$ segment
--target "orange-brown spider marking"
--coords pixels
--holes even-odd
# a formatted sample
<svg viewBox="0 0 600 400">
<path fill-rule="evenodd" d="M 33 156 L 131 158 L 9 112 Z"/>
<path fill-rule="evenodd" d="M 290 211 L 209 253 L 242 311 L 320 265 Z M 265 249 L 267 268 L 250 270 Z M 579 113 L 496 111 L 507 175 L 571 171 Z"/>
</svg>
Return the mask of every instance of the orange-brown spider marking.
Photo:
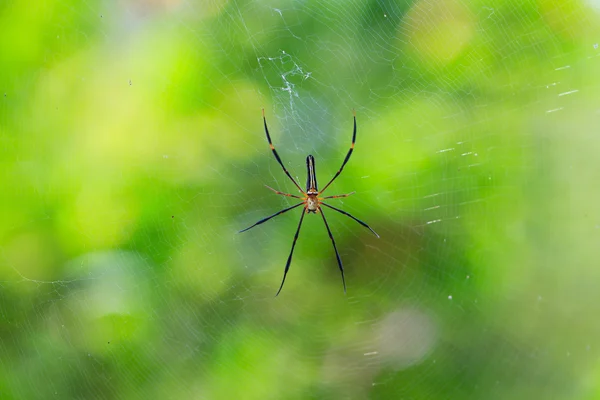
<svg viewBox="0 0 600 400">
<path fill-rule="evenodd" d="M 356 137 L 356 114 L 353 109 L 354 120 L 352 142 L 349 150 L 340 168 L 330 181 L 319 191 L 316 177 L 315 158 L 311 155 L 307 156 L 306 162 L 307 166 L 307 176 L 306 191 L 304 191 L 286 169 L 273 144 L 268 129 L 264 109 L 262 109 L 264 126 L 265 131 L 269 145 L 275 158 L 282 168 L 284 172 L 302 194 L 302 196 L 281 192 L 266 185 L 267 188 L 279 195 L 296 198 L 301 200 L 301 202 L 280 211 L 274 214 L 260 220 L 251 226 L 240 231 L 240 233 L 248 230 L 292 209 L 303 206 L 300 220 L 292 243 L 292 247 L 285 266 L 284 275 L 279 289 L 276 296 L 281 292 L 291 263 L 293 253 L 305 214 L 310 213 L 320 213 L 332 243 L 342 278 L 344 290 L 346 294 L 346 286 L 343 265 L 334 239 L 321 206 L 325 206 L 331 209 L 349 217 L 368 229 L 379 238 L 378 234 L 365 223 L 346 212 L 323 202 L 323 200 L 328 199 L 347 197 L 355 193 L 353 192 L 346 194 L 320 197 L 325 190 L 341 173 L 344 167 L 350 158 L 354 148 Z"/>
</svg>

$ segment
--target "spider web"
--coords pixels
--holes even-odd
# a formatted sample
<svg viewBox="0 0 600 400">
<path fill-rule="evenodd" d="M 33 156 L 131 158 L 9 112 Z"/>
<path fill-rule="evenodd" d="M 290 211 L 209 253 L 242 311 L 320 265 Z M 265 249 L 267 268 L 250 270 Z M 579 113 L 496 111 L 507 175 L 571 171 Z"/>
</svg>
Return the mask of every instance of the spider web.
<svg viewBox="0 0 600 400">
<path fill-rule="evenodd" d="M 79 2 L 51 0 L 38 9 L 15 3 L 1 4 L 0 149 L 2 196 L 0 235 L 0 398 L 199 398 L 590 399 L 598 395 L 599 305 L 597 249 L 600 237 L 598 141 L 600 86 L 599 9 L 597 2 L 437 1 L 265 2 L 169 1 Z M 308 153 L 315 157 L 318 183 L 323 186 L 339 168 L 350 145 L 354 108 L 359 132 L 352 158 L 326 194 L 357 193 L 329 203 L 368 223 L 382 238 L 333 210 L 325 211 L 344 264 L 348 293 L 344 295 L 335 255 L 320 216 L 306 215 L 284 288 L 275 299 L 300 215 L 298 208 L 238 236 L 237 231 L 296 202 L 263 187 L 298 193 L 271 154 L 261 125 L 264 107 L 274 145 L 292 175 L 303 187 Z"/>
</svg>

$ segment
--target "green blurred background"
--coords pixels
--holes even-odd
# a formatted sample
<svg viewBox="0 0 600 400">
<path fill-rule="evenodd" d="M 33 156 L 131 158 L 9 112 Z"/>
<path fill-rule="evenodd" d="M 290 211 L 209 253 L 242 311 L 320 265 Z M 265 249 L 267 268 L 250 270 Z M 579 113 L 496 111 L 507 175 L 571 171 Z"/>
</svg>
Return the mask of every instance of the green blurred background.
<svg viewBox="0 0 600 400">
<path fill-rule="evenodd" d="M 0 3 L 0 399 L 600 399 L 600 159 L 600 4 L 596 1 L 433 0 L 390 1 L 221 1 L 141 0 L 103 1 L 47 0 L 30 2 L 5 0 Z M 331 211 L 327 216 L 345 265 L 348 294 L 344 295 L 335 256 L 320 217 L 307 215 L 283 292 L 275 298 L 300 213 L 298 209 L 240 235 L 236 232 L 294 202 L 266 190 L 265 184 L 294 194 L 294 189 L 270 153 L 262 127 L 261 110 L 264 106 L 276 147 L 289 170 L 303 185 L 306 154 L 314 154 L 321 186 L 337 171 L 350 144 L 353 108 L 357 111 L 358 137 L 353 157 L 328 194 L 357 192 L 354 196 L 330 202 L 366 221 L 382 236 L 379 240 L 353 221 Z"/>
</svg>

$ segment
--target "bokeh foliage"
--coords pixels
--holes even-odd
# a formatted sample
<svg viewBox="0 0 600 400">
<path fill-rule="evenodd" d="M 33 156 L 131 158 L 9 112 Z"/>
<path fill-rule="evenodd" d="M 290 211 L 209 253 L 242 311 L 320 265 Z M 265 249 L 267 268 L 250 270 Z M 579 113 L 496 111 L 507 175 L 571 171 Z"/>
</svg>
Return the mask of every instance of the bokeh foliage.
<svg viewBox="0 0 600 400">
<path fill-rule="evenodd" d="M 90 2 L 48 0 L 34 4 L 8 0 L 0 8 L 0 399 L 244 398 L 599 399 L 600 277 L 597 258 L 600 235 L 599 189 L 600 19 L 597 6 L 579 1 L 437 1 L 269 2 L 148 1 Z M 347 271 L 348 294 L 344 297 L 332 247 L 319 218 L 307 216 L 283 294 L 274 298 L 300 212 L 290 213 L 240 236 L 235 232 L 292 203 L 267 191 L 262 184 L 293 192 L 265 144 L 259 110 L 265 107 L 275 144 L 293 174 L 304 182 L 304 156 L 314 153 L 321 185 L 336 171 L 349 144 L 352 107 L 358 112 L 359 130 L 356 152 L 330 193 L 358 193 L 336 204 L 369 223 L 382 235 L 379 241 L 350 219 L 327 213 Z"/>
</svg>

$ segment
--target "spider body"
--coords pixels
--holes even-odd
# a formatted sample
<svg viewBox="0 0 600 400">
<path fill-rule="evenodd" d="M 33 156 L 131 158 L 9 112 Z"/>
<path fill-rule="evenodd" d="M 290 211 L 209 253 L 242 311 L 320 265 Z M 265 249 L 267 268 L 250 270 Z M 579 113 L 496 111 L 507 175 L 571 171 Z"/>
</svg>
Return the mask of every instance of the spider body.
<svg viewBox="0 0 600 400">
<path fill-rule="evenodd" d="M 342 278 L 345 294 L 346 288 L 343 265 L 337 249 L 337 247 L 321 206 L 325 206 L 349 217 L 368 229 L 379 238 L 378 234 L 365 223 L 346 212 L 328 204 L 322 200 L 335 198 L 348 197 L 356 192 L 346 194 L 321 197 L 322 194 L 333 181 L 339 176 L 350 157 L 353 151 L 356 138 L 356 116 L 354 113 L 354 126 L 351 146 L 340 168 L 330 181 L 319 192 L 317 183 L 315 165 L 315 160 L 312 155 L 308 155 L 306 159 L 307 169 L 307 178 L 306 191 L 303 191 L 296 181 L 290 174 L 285 167 L 272 143 L 263 109 L 263 119 L 265 131 L 269 145 L 276 159 L 285 173 L 303 195 L 301 196 L 291 194 L 278 191 L 268 186 L 265 186 L 277 194 L 302 200 L 301 202 L 260 220 L 249 227 L 240 231 L 240 233 L 246 231 L 275 217 L 299 206 L 304 205 L 299 223 L 294 238 L 289 256 L 286 265 L 283 278 L 279 289 L 276 296 L 280 293 L 285 281 L 291 262 L 293 253 L 304 217 L 308 213 L 321 214 L 330 239 L 333 246 Z"/>
<path fill-rule="evenodd" d="M 306 160 L 307 166 L 307 171 L 306 200 L 306 208 L 308 212 L 316 213 L 319 209 L 319 204 L 320 202 L 318 196 L 319 192 L 318 192 L 316 176 L 315 167 L 315 161 L 313 156 L 309 155 Z"/>
</svg>

